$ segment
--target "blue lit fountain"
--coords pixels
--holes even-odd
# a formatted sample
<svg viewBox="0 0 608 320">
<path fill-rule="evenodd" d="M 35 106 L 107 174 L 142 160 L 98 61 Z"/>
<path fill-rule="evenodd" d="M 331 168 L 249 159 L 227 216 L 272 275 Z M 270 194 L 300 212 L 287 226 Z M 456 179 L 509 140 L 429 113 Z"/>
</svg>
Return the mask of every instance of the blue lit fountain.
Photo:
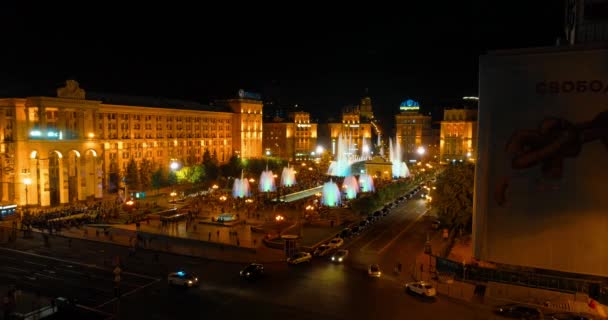
<svg viewBox="0 0 608 320">
<path fill-rule="evenodd" d="M 393 178 L 404 178 L 409 177 L 410 173 L 406 163 L 402 161 L 402 156 L 401 145 L 396 138 L 395 144 L 389 137 L 389 157 L 392 164 L 392 174 Z"/>
<path fill-rule="evenodd" d="M 348 199 L 352 199 L 356 198 L 357 194 L 359 191 L 359 185 L 356 178 L 353 176 L 349 176 L 344 179 L 343 184 L 343 188 L 346 194 L 346 198 Z"/>
<path fill-rule="evenodd" d="M 338 186 L 334 181 L 329 181 L 324 184 L 322 190 L 322 204 L 331 207 L 339 206 L 341 202 L 341 194 Z"/>
<path fill-rule="evenodd" d="M 243 170 L 241 173 L 241 177 L 235 179 L 232 190 L 232 194 L 234 198 L 243 198 L 248 197 L 251 195 L 249 183 L 247 179 L 243 177 Z"/>
<path fill-rule="evenodd" d="M 269 171 L 267 166 L 266 170 L 261 173 L 259 183 L 259 191 L 262 192 L 272 192 L 276 191 L 274 176 L 273 172 L 270 169 Z"/>
<path fill-rule="evenodd" d="M 363 192 L 374 192 L 375 188 L 372 176 L 366 173 L 362 173 L 359 178 L 359 185 L 362 193 Z"/>
<path fill-rule="evenodd" d="M 295 175 L 295 171 L 294 168 L 287 166 L 289 167 L 284 167 L 281 176 L 281 186 L 285 187 L 289 187 L 295 185 L 296 183 Z"/>
</svg>

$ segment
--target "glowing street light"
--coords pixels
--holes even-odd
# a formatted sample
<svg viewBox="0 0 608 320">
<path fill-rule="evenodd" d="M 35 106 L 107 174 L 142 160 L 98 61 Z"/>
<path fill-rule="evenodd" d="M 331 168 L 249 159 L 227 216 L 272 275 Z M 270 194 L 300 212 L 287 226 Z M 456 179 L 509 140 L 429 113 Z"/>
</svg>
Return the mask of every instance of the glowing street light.
<svg viewBox="0 0 608 320">
<path fill-rule="evenodd" d="M 216 190 L 220 187 L 216 184 L 214 184 L 212 187 L 212 189 Z"/>
<path fill-rule="evenodd" d="M 316 147 L 316 151 L 315 149 L 316 154 L 321 155 L 324 151 L 324 150 L 323 146 L 320 146 L 320 145 Z"/>
<path fill-rule="evenodd" d="M 174 171 L 178 169 L 179 169 L 179 164 L 176 160 L 172 160 L 170 164 L 170 169 Z"/>
<path fill-rule="evenodd" d="M 424 147 L 422 146 L 420 146 L 418 147 L 416 152 L 420 155 L 421 155 L 421 156 L 425 154 L 426 151 Z"/>
<path fill-rule="evenodd" d="M 277 215 L 275 218 L 276 221 L 279 222 L 284 221 L 285 218 L 281 215 Z"/>
</svg>

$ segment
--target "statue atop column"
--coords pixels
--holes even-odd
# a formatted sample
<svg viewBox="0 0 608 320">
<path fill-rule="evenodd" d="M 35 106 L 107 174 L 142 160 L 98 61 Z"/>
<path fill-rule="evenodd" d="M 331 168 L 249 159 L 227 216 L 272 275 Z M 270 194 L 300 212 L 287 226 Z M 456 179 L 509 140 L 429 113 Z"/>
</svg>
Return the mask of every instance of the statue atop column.
<svg viewBox="0 0 608 320">
<path fill-rule="evenodd" d="M 61 88 L 57 88 L 57 96 L 61 98 L 81 99 L 84 100 L 85 98 L 85 91 L 79 87 L 79 83 L 75 80 L 67 80 L 66 82 L 66 86 Z"/>
</svg>

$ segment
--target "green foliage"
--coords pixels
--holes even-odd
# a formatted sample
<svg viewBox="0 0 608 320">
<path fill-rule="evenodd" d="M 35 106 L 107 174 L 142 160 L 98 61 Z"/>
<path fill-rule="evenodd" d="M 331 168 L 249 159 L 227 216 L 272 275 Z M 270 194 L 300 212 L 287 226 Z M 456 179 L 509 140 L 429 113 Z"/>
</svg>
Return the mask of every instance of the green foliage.
<svg viewBox="0 0 608 320">
<path fill-rule="evenodd" d="M 356 212 L 360 214 L 369 214 L 379 209 L 387 203 L 391 202 L 396 198 L 405 194 L 406 193 L 419 183 L 417 178 L 414 182 L 414 180 L 408 179 L 408 180 L 391 183 L 376 191 L 375 193 L 361 197 L 351 201 L 351 208 Z"/>
<path fill-rule="evenodd" d="M 227 177 L 240 177 L 241 171 L 243 168 L 243 164 L 242 166 L 241 159 L 235 154 L 233 154 L 227 163 L 220 166 L 220 171 L 222 176 Z"/>
<path fill-rule="evenodd" d="M 167 176 L 167 184 L 171 186 L 177 184 L 178 182 L 176 173 L 172 170 L 170 170 Z"/>
<path fill-rule="evenodd" d="M 191 166 L 183 167 L 175 173 L 178 183 L 182 183 L 184 182 L 189 183 L 193 183 L 191 184 L 202 182 L 205 176 L 205 169 L 203 165 L 197 165 Z"/>
<path fill-rule="evenodd" d="M 159 168 L 152 174 L 151 179 L 151 184 L 153 188 L 157 190 L 164 186 L 167 182 L 165 178 L 164 170 L 161 168 Z"/>
<path fill-rule="evenodd" d="M 133 158 L 131 158 L 128 163 L 127 165 L 125 177 L 126 183 L 129 189 L 135 189 L 138 187 L 139 183 L 139 174 L 137 164 Z"/>
<path fill-rule="evenodd" d="M 431 192 L 432 201 L 431 204 L 436 209 L 439 216 L 442 221 L 452 225 L 455 228 L 463 228 L 467 231 L 471 229 L 474 185 L 474 173 L 475 167 L 471 164 L 458 164 L 454 165 L 449 165 L 437 178 L 435 185 L 436 189 Z"/>
<path fill-rule="evenodd" d="M 143 188 L 144 189 L 148 189 L 151 185 L 151 180 L 153 172 L 154 165 L 150 159 L 146 158 L 143 158 L 140 164 L 139 171 L 139 181 Z"/>
</svg>

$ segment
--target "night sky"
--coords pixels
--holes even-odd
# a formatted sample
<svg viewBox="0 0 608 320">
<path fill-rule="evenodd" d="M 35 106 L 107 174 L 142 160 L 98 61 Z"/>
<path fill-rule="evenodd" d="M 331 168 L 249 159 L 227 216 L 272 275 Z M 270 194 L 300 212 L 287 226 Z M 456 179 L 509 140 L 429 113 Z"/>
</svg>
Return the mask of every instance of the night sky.
<svg viewBox="0 0 608 320">
<path fill-rule="evenodd" d="M 259 93 L 286 106 L 298 104 L 322 121 L 347 105 L 356 104 L 367 87 L 377 114 L 391 122 L 401 100 L 411 98 L 420 101 L 424 112 L 433 111 L 435 119 L 441 107 L 451 107 L 463 95 L 477 95 L 478 56 L 489 50 L 496 49 L 553 45 L 562 32 L 562 1 L 504 1 L 497 5 L 494 1 L 416 1 L 399 2 L 400 7 L 373 7 L 367 4 L 332 5 L 327 2 L 285 2 L 281 5 L 267 6 L 233 3 L 221 6 L 197 2 L 198 7 L 164 1 L 157 5 L 147 2 L 145 7 L 137 8 L 103 2 L 61 7 L 52 1 L 44 7 L 15 5 L 4 2 L 0 3 L 0 87 L 9 89 L 15 86 L 58 87 L 68 76 L 77 79 L 85 90 L 194 100 L 206 103 L 214 99 L 234 96 L 239 88 Z"/>
</svg>

